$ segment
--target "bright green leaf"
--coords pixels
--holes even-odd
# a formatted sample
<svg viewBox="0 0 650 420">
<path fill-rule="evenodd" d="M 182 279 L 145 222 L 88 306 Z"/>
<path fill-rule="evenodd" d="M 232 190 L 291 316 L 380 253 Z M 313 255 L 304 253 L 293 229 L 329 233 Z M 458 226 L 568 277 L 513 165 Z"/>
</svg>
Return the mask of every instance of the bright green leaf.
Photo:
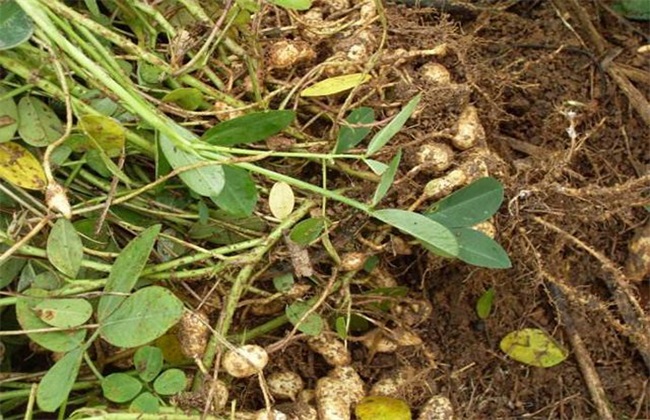
<svg viewBox="0 0 650 420">
<path fill-rule="evenodd" d="M 134 377 L 124 373 L 113 373 L 103 378 L 101 382 L 101 386 L 104 397 L 113 402 L 122 403 L 129 401 L 136 397 L 142 389 L 142 383 Z"/>
<path fill-rule="evenodd" d="M 478 300 L 476 304 L 476 310 L 477 314 L 480 319 L 486 319 L 490 314 L 492 309 L 495 293 L 494 288 L 491 288 L 484 292 Z"/>
<path fill-rule="evenodd" d="M 404 400 L 383 396 L 369 396 L 362 399 L 355 407 L 355 415 L 358 420 L 411 420 L 411 411 L 409 406 Z"/>
<path fill-rule="evenodd" d="M 202 196 L 210 197 L 219 195 L 224 186 L 225 182 L 224 170 L 221 165 L 208 165 L 199 167 L 195 169 L 183 171 L 179 175 L 182 181 L 194 192 Z M 169 163 L 174 169 L 178 169 L 206 162 L 206 160 L 194 154 L 176 147 L 172 141 L 163 134 L 161 134 L 159 143 L 165 157 Z M 174 126 L 188 141 L 193 139 L 193 134 L 181 127 Z"/>
<path fill-rule="evenodd" d="M 166 76 L 163 70 L 159 67 L 153 64 L 148 63 L 144 60 L 139 60 L 137 70 L 138 82 L 145 85 L 152 86 L 159 85 Z"/>
<path fill-rule="evenodd" d="M 274 286 L 277 291 L 282 293 L 287 292 L 293 287 L 294 283 L 294 278 L 292 273 L 289 272 L 284 274 L 274 277 L 273 282 Z"/>
<path fill-rule="evenodd" d="M 303 90 L 300 94 L 301 97 L 308 97 L 327 96 L 332 95 L 349 90 L 369 81 L 372 77 L 370 75 L 362 73 L 353 74 L 331 77 L 316 83 L 313 85 Z"/>
<path fill-rule="evenodd" d="M 242 144 L 248 144 L 264 140 L 280 132 L 289 126 L 295 120 L 295 112 L 290 110 L 272 110 L 252 113 L 219 123 L 205 132 L 201 139 L 211 144 L 220 146 L 229 147 Z"/>
<path fill-rule="evenodd" d="M 143 232 L 134 239 L 122 250 L 113 264 L 105 288 L 98 305 L 97 314 L 100 323 L 104 321 L 126 298 L 126 296 L 120 296 L 115 294 L 125 294 L 131 292 L 137 281 L 148 259 L 156 239 L 160 231 L 160 225 L 154 225 Z"/>
<path fill-rule="evenodd" d="M 162 102 L 173 103 L 186 110 L 194 111 L 198 109 L 204 101 L 203 94 L 196 88 L 178 88 L 166 94 L 162 99 Z"/>
<path fill-rule="evenodd" d="M 4 143 L 0 143 L 0 178 L 20 187 L 33 190 L 40 190 L 45 188 L 46 184 L 46 179 L 45 174 L 40 162 L 25 148 L 19 144 L 14 142 L 8 142 Z"/>
<path fill-rule="evenodd" d="M 459 249 L 457 257 L 466 263 L 482 267 L 497 269 L 511 268 L 511 262 L 507 254 L 499 244 L 490 237 L 479 231 L 469 228 L 454 228 L 452 231 L 456 237 Z"/>
<path fill-rule="evenodd" d="M 110 158 L 118 156 L 121 154 L 125 144 L 125 128 L 117 121 L 109 117 L 102 115 L 85 115 L 79 119 L 78 126 L 92 142 L 87 146 L 90 148 L 99 148 Z"/>
<path fill-rule="evenodd" d="M 174 395 L 184 390 L 187 384 L 187 379 L 183 371 L 179 369 L 169 369 L 165 371 L 155 380 L 153 385 L 155 392 L 161 395 Z"/>
<path fill-rule="evenodd" d="M 93 307 L 87 300 L 78 298 L 69 298 L 67 299 L 44 299 L 34 306 L 34 311 L 41 320 L 54 327 L 69 328 L 75 327 L 83 324 L 91 318 Z"/>
<path fill-rule="evenodd" d="M 157 397 L 149 392 L 143 392 L 134 400 L 132 402 L 129 407 L 129 412 L 143 413 L 154 414 L 159 412 L 160 408 L 160 403 Z"/>
<path fill-rule="evenodd" d="M 60 138 L 64 131 L 62 123 L 52 109 L 38 98 L 31 96 L 25 96 L 18 102 L 19 124 L 18 130 L 22 139 L 27 143 L 33 146 L 39 147 L 47 146 Z"/>
<path fill-rule="evenodd" d="M 253 212 L 258 200 L 258 195 L 256 187 L 252 177 L 248 171 L 240 168 L 225 165 L 222 167 L 225 179 L 225 184 L 222 190 L 216 197 L 211 198 L 217 206 L 223 210 L 233 215 L 242 216 L 250 216 Z"/>
<path fill-rule="evenodd" d="M 14 0 L 5 0 L 0 3 L 0 51 L 13 48 L 28 40 L 31 36 L 33 32 L 33 23 L 22 9 Z"/>
<path fill-rule="evenodd" d="M 513 359 L 517 361 L 528 365 L 548 368 L 561 363 L 568 357 L 568 352 L 561 346 L 557 343 L 545 332 L 539 329 L 529 328 L 514 331 L 505 336 L 500 343 L 501 350 Z"/>
<path fill-rule="evenodd" d="M 369 143 L 365 156 L 367 157 L 371 156 L 381 149 L 385 145 L 398 133 L 415 110 L 421 99 L 421 95 L 417 95 L 384 127 L 378 132 L 373 137 Z"/>
<path fill-rule="evenodd" d="M 163 359 L 163 353 L 160 348 L 151 346 L 144 346 L 137 350 L 134 356 L 134 366 L 141 379 L 146 382 L 151 382 L 156 378 L 162 369 L 164 360 Z"/>
<path fill-rule="evenodd" d="M 102 337 L 108 342 L 118 347 L 128 348 L 137 347 L 148 343 L 163 335 L 166 331 L 178 322 L 182 316 L 184 306 L 182 301 L 167 289 L 157 286 L 151 286 L 139 290 L 129 297 L 111 314 L 102 322 L 100 329 Z"/>
<path fill-rule="evenodd" d="M 278 219 L 282 220 L 289 216 L 293 210 L 295 203 L 295 197 L 292 189 L 286 182 L 276 182 L 271 188 L 268 201 L 270 210 L 273 216 Z"/>
<path fill-rule="evenodd" d="M 77 347 L 66 354 L 53 365 L 41 380 L 38 386 L 36 397 L 37 404 L 40 409 L 46 412 L 54 412 L 67 398 L 76 380 L 79 370 L 84 350 L 82 347 Z"/>
<path fill-rule="evenodd" d="M 286 9 L 297 10 L 301 11 L 306 10 L 310 8 L 312 4 L 312 0 L 269 0 L 271 4 L 275 4 Z"/>
<path fill-rule="evenodd" d="M 392 185 L 401 159 L 402 153 L 401 148 L 395 157 L 391 161 L 387 169 L 383 173 L 374 194 L 371 205 L 373 207 L 377 205 L 385 196 Z"/>
<path fill-rule="evenodd" d="M 290 233 L 289 237 L 292 241 L 301 246 L 307 246 L 317 239 L 323 231 L 325 227 L 325 218 L 320 217 L 306 219 L 300 222 L 293 227 Z"/>
<path fill-rule="evenodd" d="M 79 235 L 70 221 L 64 218 L 60 218 L 53 226 L 48 237 L 47 244 L 47 255 L 49 262 L 62 273 L 71 279 L 75 278 L 81 266 L 83 258 L 83 245 Z"/>
<path fill-rule="evenodd" d="M 356 127 L 353 125 L 369 125 L 375 121 L 374 109 L 367 107 L 362 107 L 352 111 L 346 119 L 346 122 L 350 125 L 342 125 L 339 131 L 336 145 L 334 153 L 344 153 L 356 146 L 366 137 L 371 130 L 371 127 L 360 126 Z"/>
<path fill-rule="evenodd" d="M 424 213 L 426 216 L 450 228 L 457 227 L 469 227 L 475 225 L 488 219 L 497 211 L 503 200 L 504 192 L 503 185 L 496 179 L 489 177 L 485 177 L 480 179 L 442 199 L 431 207 L 431 212 Z"/>
<path fill-rule="evenodd" d="M 315 336 L 319 335 L 323 331 L 324 324 L 323 320 L 319 314 L 315 313 L 311 313 L 299 324 L 300 321 L 306 312 L 310 310 L 313 306 L 308 303 L 298 301 L 293 303 L 286 308 L 285 313 L 292 324 L 297 326 L 300 331 L 308 335 Z"/>
<path fill-rule="evenodd" d="M 403 210 L 395 209 L 384 209 L 371 212 L 372 216 L 412 236 L 426 244 L 435 250 L 451 256 L 458 256 L 459 250 L 459 245 L 453 233 L 448 229 L 442 225 L 420 214 Z"/>
<path fill-rule="evenodd" d="M 18 110 L 13 98 L 7 98 L 0 101 L 0 143 L 11 141 L 16 133 L 18 126 Z M 0 95 L 4 94 L 7 91 L 0 86 Z M 0 8 L 2 8 L 1 4 Z"/>
<path fill-rule="evenodd" d="M 38 289 L 28 289 L 22 295 L 17 297 L 15 309 L 17 318 L 20 325 L 26 331 L 39 329 L 50 328 L 52 327 L 40 319 L 35 310 L 36 306 L 48 298 L 48 292 Z M 49 350 L 57 352 L 64 352 L 69 351 L 81 345 L 86 336 L 86 330 L 82 330 L 72 331 L 61 331 L 38 333 L 27 333 L 28 337 L 36 343 Z"/>
</svg>

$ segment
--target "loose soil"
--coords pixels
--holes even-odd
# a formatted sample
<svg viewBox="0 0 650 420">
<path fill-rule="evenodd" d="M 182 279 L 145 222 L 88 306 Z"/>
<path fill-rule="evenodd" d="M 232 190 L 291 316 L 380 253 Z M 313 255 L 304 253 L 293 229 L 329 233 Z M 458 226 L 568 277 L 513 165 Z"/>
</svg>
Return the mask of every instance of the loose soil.
<svg viewBox="0 0 650 420">
<path fill-rule="evenodd" d="M 605 70 L 605 57 L 596 54 L 574 19 L 564 23 L 552 2 L 487 2 L 476 14 L 442 13 L 437 9 L 388 4 L 388 49 L 428 49 L 447 41 L 452 52 L 435 60 L 450 70 L 455 86 L 431 85 L 420 77 L 419 68 L 432 59 L 419 57 L 399 67 L 401 78 L 387 99 L 404 101 L 421 91 L 426 103 L 415 123 L 398 135 L 396 144 L 383 152 L 389 158 L 400 148 L 411 163 L 420 145 L 446 137 L 467 102 L 476 105 L 486 133 L 485 151 L 480 152 L 491 173 L 506 185 L 506 203 L 496 218 L 497 236 L 514 262 L 511 270 L 486 270 L 459 264 L 443 263 L 414 248 L 410 256 L 381 251 L 382 268 L 409 290 L 409 298 L 429 300 L 432 313 L 414 329 L 425 339 L 422 348 L 402 348 L 395 355 L 372 354 L 356 343 L 351 344 L 355 367 L 370 384 L 392 368 L 410 366 L 416 372 L 400 393 L 415 408 L 433 394 L 443 394 L 452 401 L 457 418 L 537 418 L 570 419 L 599 417 L 568 335 L 578 336 L 599 377 L 614 418 L 650 418 L 649 369 L 634 344 L 632 328 L 623 319 L 608 284 L 614 282 L 629 257 L 628 244 L 637 229 L 648 221 L 648 212 L 641 206 L 648 201 L 650 150 L 649 129 Z M 499 340 L 509 332 L 525 327 L 543 328 L 572 352 L 566 362 L 549 369 L 528 367 L 507 358 L 499 349 Z M 649 57 L 635 53 L 645 40 L 631 29 L 647 33 L 648 25 L 621 20 L 594 2 L 581 3 L 610 49 L 620 49 L 615 63 L 648 71 Z M 273 359 L 281 365 L 297 367 L 313 383 L 329 369 L 298 340 Z M 388 200 L 403 207 L 412 203 L 432 175 L 420 174 L 399 181 Z M 475 307 L 477 299 L 491 286 L 496 290 L 495 309 L 486 320 L 478 320 Z M 644 281 L 633 283 L 627 291 L 644 305 L 646 320 L 650 310 L 647 273 Z M 367 246 L 346 236 L 340 241 L 351 251 L 372 252 Z M 476 151 L 457 153 L 458 164 L 476 158 Z M 635 86 L 647 96 L 649 87 L 647 78 Z M 567 131 L 572 123 L 578 135 L 574 145 Z M 351 220 L 347 233 L 363 222 Z"/>
</svg>

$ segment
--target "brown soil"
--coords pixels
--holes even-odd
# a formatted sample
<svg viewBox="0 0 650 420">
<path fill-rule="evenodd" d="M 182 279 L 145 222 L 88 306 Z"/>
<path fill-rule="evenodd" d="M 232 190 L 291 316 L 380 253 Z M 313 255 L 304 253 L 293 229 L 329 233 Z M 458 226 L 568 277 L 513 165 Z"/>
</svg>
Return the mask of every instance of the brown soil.
<svg viewBox="0 0 650 420">
<path fill-rule="evenodd" d="M 458 418 L 597 418 L 604 414 L 597 407 L 598 399 L 610 408 L 614 418 L 650 418 L 649 366 L 640 353 L 648 347 L 649 335 L 622 314 L 626 310 L 621 300 L 641 298 L 646 324 L 649 313 L 647 280 L 629 285 L 621 270 L 629 256 L 628 244 L 637 228 L 647 222 L 650 152 L 648 121 L 644 122 L 617 83 L 607 73 L 607 56 L 616 49 L 615 65 L 644 70 L 645 80 L 635 79 L 635 85 L 647 98 L 649 56 L 636 53 L 644 39 L 631 30 L 648 31 L 648 25 L 621 20 L 593 2 L 580 2 L 608 48 L 600 52 L 579 21 L 558 11 L 552 2 L 490 2 L 474 15 L 444 15 L 434 9 L 387 5 L 388 27 L 387 49 L 426 49 L 447 42 L 452 52 L 436 60 L 449 70 L 456 85 L 434 86 L 420 79 L 418 71 L 430 58 L 417 58 L 399 66 L 400 80 L 378 106 L 390 101 L 404 102 L 420 91 L 427 103 L 414 124 L 401 133 L 383 156 L 389 158 L 401 146 L 409 163 L 422 143 L 447 136 L 466 103 L 475 104 L 486 132 L 486 149 L 481 152 L 491 173 L 506 185 L 506 203 L 495 221 L 499 239 L 514 263 L 511 270 L 485 270 L 459 264 L 442 264 L 414 248 L 411 255 L 382 254 L 382 267 L 409 290 L 409 298 L 429 300 L 432 314 L 414 329 L 425 339 L 422 348 L 402 348 L 395 354 L 369 354 L 362 346 L 351 343 L 354 365 L 366 381 L 371 383 L 394 367 L 411 366 L 417 372 L 400 393 L 416 409 L 433 394 L 443 394 L 452 401 Z M 499 340 L 510 331 L 525 327 L 543 328 L 572 352 L 566 362 L 549 369 L 529 367 L 509 359 L 499 349 Z M 280 352 L 274 363 L 298 369 L 310 386 L 329 369 L 298 340 Z M 404 207 L 413 202 L 431 175 L 420 174 L 399 182 L 387 200 Z M 477 318 L 475 304 L 483 292 L 492 286 L 496 292 L 494 312 L 483 322 Z M 598 398 L 590 394 L 579 360 L 592 365 L 605 393 Z M 363 221 L 353 220 L 342 240 L 349 250 L 370 251 L 362 242 L 349 242 L 351 231 L 363 235 Z M 457 166 L 476 157 L 476 152 L 457 153 Z M 571 110 L 577 139 L 573 145 L 568 134 Z M 575 337 L 583 343 L 585 351 L 576 350 Z M 572 30 L 558 17 L 563 14 Z M 617 300 L 613 294 L 628 296 Z"/>
</svg>

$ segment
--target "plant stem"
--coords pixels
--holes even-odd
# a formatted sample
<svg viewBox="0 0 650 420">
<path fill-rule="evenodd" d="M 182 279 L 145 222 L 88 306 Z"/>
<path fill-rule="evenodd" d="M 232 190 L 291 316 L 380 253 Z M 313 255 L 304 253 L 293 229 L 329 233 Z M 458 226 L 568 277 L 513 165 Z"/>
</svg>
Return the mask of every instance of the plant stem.
<svg viewBox="0 0 650 420">
<path fill-rule="evenodd" d="M 312 201 L 306 201 L 301 206 L 278 225 L 268 236 L 262 245 L 254 250 L 246 266 L 241 269 L 232 285 L 229 295 L 226 299 L 218 322 L 216 328 L 216 332 L 211 337 L 207 345 L 202 361 L 206 370 L 210 370 L 213 365 L 216 355 L 220 348 L 219 344 L 220 338 L 226 336 L 231 325 L 233 317 L 242 294 L 246 291 L 248 285 L 255 266 L 283 235 L 284 231 L 288 229 L 303 218 L 316 204 Z M 197 372 L 194 382 L 195 389 L 203 385 L 203 375 Z"/>
</svg>

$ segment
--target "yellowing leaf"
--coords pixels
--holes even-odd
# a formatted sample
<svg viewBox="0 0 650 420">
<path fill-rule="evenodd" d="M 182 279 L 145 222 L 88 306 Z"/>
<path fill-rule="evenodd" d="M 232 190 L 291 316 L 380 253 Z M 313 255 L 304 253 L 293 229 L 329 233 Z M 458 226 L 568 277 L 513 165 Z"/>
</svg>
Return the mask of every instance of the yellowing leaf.
<svg viewBox="0 0 650 420">
<path fill-rule="evenodd" d="M 19 144 L 12 142 L 0 143 L 0 178 L 20 187 L 28 189 L 37 190 L 45 188 L 46 182 L 44 171 L 40 163 L 29 151 Z"/>
<path fill-rule="evenodd" d="M 539 329 L 527 328 L 511 332 L 500 341 L 500 349 L 513 359 L 519 362 L 533 366 L 540 367 L 552 367 L 564 361 L 568 357 L 568 352 L 543 331 Z"/>
<path fill-rule="evenodd" d="M 293 210 L 295 203 L 295 198 L 292 190 L 290 186 L 283 182 L 277 182 L 272 186 L 269 196 L 269 207 L 274 217 L 281 220 L 290 215 Z"/>
<path fill-rule="evenodd" d="M 411 420 L 411 411 L 409 406 L 404 400 L 383 396 L 370 396 L 365 398 L 355 407 L 355 414 L 358 420 Z"/>
<path fill-rule="evenodd" d="M 342 92 L 356 87 L 367 82 L 371 79 L 370 75 L 362 73 L 357 73 L 353 74 L 333 77 L 318 82 L 302 91 L 300 95 L 302 97 L 327 96 Z"/>
<path fill-rule="evenodd" d="M 79 119 L 78 126 L 90 139 L 94 140 L 93 148 L 100 148 L 110 157 L 115 157 L 120 155 L 125 143 L 125 130 L 116 120 L 102 115 L 85 115 Z"/>
</svg>

